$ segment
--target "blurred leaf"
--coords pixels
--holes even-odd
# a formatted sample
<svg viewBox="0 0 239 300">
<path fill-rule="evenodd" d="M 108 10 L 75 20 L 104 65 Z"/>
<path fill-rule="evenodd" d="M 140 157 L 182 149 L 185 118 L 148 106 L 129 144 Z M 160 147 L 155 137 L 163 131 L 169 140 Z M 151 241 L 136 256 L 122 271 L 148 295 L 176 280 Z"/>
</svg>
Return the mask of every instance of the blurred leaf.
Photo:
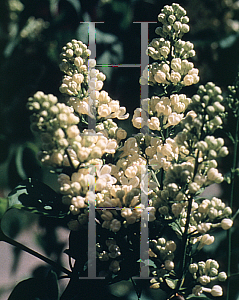
<svg viewBox="0 0 239 300">
<path fill-rule="evenodd" d="M 38 150 L 37 146 L 32 143 L 28 142 L 27 142 L 22 145 L 18 146 L 14 148 L 14 152 L 9 162 L 8 169 L 8 182 L 10 187 L 12 188 L 17 185 L 20 181 L 25 179 L 29 177 L 33 177 L 39 179 L 43 178 L 42 177 L 42 170 L 39 162 L 36 158 L 36 153 L 37 155 Z"/>
<path fill-rule="evenodd" d="M 9 154 L 9 142 L 6 137 L 5 135 L 1 134 L 0 135 L 0 163 L 3 163 L 7 158 Z"/>
<path fill-rule="evenodd" d="M 4 214 L 8 208 L 8 199 L 6 198 L 1 198 L 0 196 L 0 220 L 1 220 Z"/>
<path fill-rule="evenodd" d="M 58 300 L 58 290 L 57 279 L 55 273 L 51 271 L 52 272 L 49 272 L 46 278 L 31 278 L 24 280 L 17 284 L 17 285 L 12 292 L 8 299 L 9 300 Z"/>
<path fill-rule="evenodd" d="M 32 213 L 40 214 L 51 217 L 56 217 L 61 218 L 66 216 L 68 212 L 67 206 L 63 205 L 61 200 L 61 196 L 56 193 L 55 191 L 45 184 L 35 179 L 30 178 L 23 181 L 16 187 L 13 190 L 8 196 L 9 204 L 9 208 L 14 208 L 23 209 L 31 212 Z"/>
<path fill-rule="evenodd" d="M 200 300 L 201 299 L 205 300 L 209 300 L 211 299 L 206 296 L 207 295 L 202 294 L 199 296 L 191 295 L 186 298 L 186 300 L 190 299 L 191 300 Z"/>
</svg>

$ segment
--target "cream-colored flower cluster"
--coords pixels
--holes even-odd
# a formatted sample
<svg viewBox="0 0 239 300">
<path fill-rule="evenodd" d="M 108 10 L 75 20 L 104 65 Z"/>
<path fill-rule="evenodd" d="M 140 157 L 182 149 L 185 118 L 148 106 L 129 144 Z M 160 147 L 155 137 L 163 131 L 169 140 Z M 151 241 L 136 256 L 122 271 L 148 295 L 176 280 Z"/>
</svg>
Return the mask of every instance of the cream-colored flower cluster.
<svg viewBox="0 0 239 300">
<path fill-rule="evenodd" d="M 174 260 L 175 256 L 174 252 L 175 252 L 177 247 L 175 242 L 172 240 L 168 240 L 168 242 L 165 238 L 161 237 L 156 240 L 151 240 L 149 243 L 153 249 L 149 248 L 149 257 L 154 258 L 156 258 L 162 262 L 161 269 L 152 272 L 153 277 L 150 281 L 151 285 L 150 288 L 156 289 L 160 287 L 160 282 L 161 284 L 164 280 L 165 275 L 170 273 L 170 272 L 174 270 Z"/>
<path fill-rule="evenodd" d="M 46 95 L 42 92 L 37 92 L 34 96 L 29 98 L 28 105 L 28 109 L 33 112 L 32 119 L 31 117 L 33 131 L 40 132 L 40 136 L 42 143 L 42 149 L 39 154 L 39 158 L 42 163 L 54 166 L 69 166 L 72 164 L 76 168 L 82 163 L 90 165 L 99 163 L 96 159 L 100 159 L 105 153 L 114 154 L 118 146 L 117 141 L 106 137 L 100 133 L 97 133 L 92 130 L 84 129 L 81 133 L 78 127 L 79 121 L 79 117 L 76 116 L 72 107 L 68 106 L 63 103 L 59 103 L 56 97 L 52 95 Z"/>
<path fill-rule="evenodd" d="M 147 84 L 152 85 L 170 85 L 170 84 L 174 85 L 189 86 L 195 84 L 199 82 L 199 73 L 198 69 L 194 68 L 194 64 L 187 61 L 189 60 L 178 58 L 174 58 L 171 62 L 167 61 L 159 63 L 155 62 L 146 67 L 140 79 L 140 83 L 143 85 Z"/>
<path fill-rule="evenodd" d="M 120 104 L 118 100 L 112 100 L 106 91 L 102 90 L 103 86 L 103 82 L 107 77 L 95 67 L 97 62 L 93 59 L 88 59 L 90 51 L 85 44 L 84 45 L 81 41 L 73 40 L 63 47 L 63 51 L 61 54 L 62 61 L 59 68 L 66 74 L 63 79 L 60 88 L 60 92 L 69 96 L 69 103 L 79 115 L 88 115 L 90 118 L 95 119 L 102 124 L 101 120 L 116 118 L 120 120 L 127 119 L 129 115 L 126 112 L 126 107 L 120 107 Z"/>
<path fill-rule="evenodd" d="M 141 102 L 141 108 L 137 108 L 134 112 L 132 120 L 133 126 L 139 129 L 145 127 L 143 126 L 148 126 L 150 130 L 155 131 L 155 130 L 159 131 L 162 127 L 166 129 L 170 126 L 174 126 L 178 124 L 182 119 L 184 117 L 184 113 L 188 106 L 191 102 L 191 98 L 187 98 L 185 94 L 173 94 L 169 97 L 162 96 L 164 97 L 153 96 L 150 98 L 143 99 Z"/>
<path fill-rule="evenodd" d="M 88 69 L 87 64 L 88 57 L 90 56 L 91 52 L 87 47 L 85 44 L 80 41 L 76 40 L 71 40 L 73 41 L 69 42 L 62 48 L 62 52 L 60 56 L 61 60 L 61 62 L 59 66 L 61 71 L 65 73 L 66 75 L 71 76 L 75 75 L 76 74 L 82 74 L 85 78 L 87 74 Z M 85 79 L 86 83 L 88 82 Z"/>
<path fill-rule="evenodd" d="M 37 92 L 34 96 L 29 98 L 27 106 L 30 111 L 32 111 L 31 122 L 31 129 L 39 133 L 42 144 L 42 149 L 39 153 L 38 157 L 42 163 L 54 166 L 60 166 L 65 163 L 66 160 L 68 165 L 69 163 L 65 151 L 68 147 L 71 139 L 77 137 L 79 134 L 79 130 L 77 126 L 79 119 L 74 113 L 72 108 L 62 103 L 59 103 L 57 97 L 50 94 L 46 95 L 42 92 Z"/>
<path fill-rule="evenodd" d="M 141 204 L 141 188 L 148 191 L 148 180 L 151 188 L 155 188 L 154 182 L 147 178 L 146 183 L 147 189 L 143 185 L 144 180 L 142 178 L 146 171 L 146 160 L 141 157 L 137 152 L 137 144 L 136 139 L 132 138 L 127 140 L 123 149 L 123 153 L 132 152 L 125 157 L 120 158 L 115 165 L 111 165 L 103 164 L 102 160 L 95 158 L 84 164 L 89 168 L 81 168 L 70 176 L 63 173 L 59 175 L 58 180 L 60 184 L 60 190 L 63 195 L 63 203 L 70 206 L 68 207 L 73 215 L 78 215 L 78 220 L 70 225 L 77 229 L 76 223 L 84 224 L 88 222 L 87 212 L 88 202 L 90 197 L 95 198 L 95 202 L 96 208 L 101 208 L 97 212 L 103 227 L 115 232 L 119 231 L 123 224 L 128 225 L 140 221 L 142 211 L 145 209 L 145 205 Z M 155 208 L 151 206 L 146 208 L 148 212 L 148 221 L 155 221 Z M 94 186 L 95 195 L 89 191 L 89 186 Z M 89 166 L 90 162 L 93 165 Z M 100 136 L 102 138 L 107 138 Z"/>
<path fill-rule="evenodd" d="M 177 144 L 174 140 L 174 139 L 169 138 L 168 137 L 164 143 L 159 139 L 155 138 L 151 138 L 151 145 L 146 148 L 145 153 L 148 155 L 149 159 L 149 163 L 152 167 L 154 170 L 158 170 L 162 167 L 166 172 L 170 167 L 173 161 L 177 161 L 179 152 L 179 148 Z"/>
<path fill-rule="evenodd" d="M 147 54 L 154 60 L 159 60 L 160 62 L 154 62 L 146 67 L 140 80 L 141 84 L 158 85 L 174 85 L 189 86 L 198 83 L 199 79 L 198 73 L 198 69 L 194 68 L 193 63 L 187 60 L 195 55 L 194 45 L 190 42 L 181 40 L 182 36 L 190 30 L 188 25 L 189 19 L 186 15 L 186 12 L 180 5 L 173 3 L 172 6 L 166 5 L 158 16 L 158 19 L 164 26 L 156 28 L 156 33 L 162 37 L 160 38 L 154 38 L 148 47 Z"/>
<path fill-rule="evenodd" d="M 31 16 L 27 21 L 26 26 L 21 30 L 20 34 L 21 38 L 26 39 L 26 38 L 31 41 L 33 41 L 38 38 L 39 40 L 41 37 L 41 33 L 44 29 L 48 28 L 50 24 L 42 19 L 40 18 L 36 19 L 35 17 Z"/>
<path fill-rule="evenodd" d="M 225 117 L 225 107 L 223 103 L 223 98 L 221 89 L 212 82 L 208 82 L 205 86 L 200 85 L 198 89 L 197 94 L 192 97 L 192 102 L 189 106 L 189 109 L 191 109 L 197 113 L 197 119 L 196 117 L 193 124 L 189 124 L 189 122 L 185 122 L 186 127 L 194 126 L 198 133 L 199 134 L 205 133 L 206 135 L 211 134 L 223 124 L 223 120 Z"/>
<path fill-rule="evenodd" d="M 226 280 L 227 276 L 225 272 L 220 272 L 218 271 L 219 267 L 219 265 L 217 261 L 210 259 L 209 258 L 206 262 L 202 261 L 200 261 L 197 263 L 191 263 L 189 266 L 189 271 L 192 275 L 193 277 L 199 284 L 194 287 L 192 291 L 192 295 L 193 294 L 196 296 L 200 296 L 201 293 L 205 292 L 209 293 L 213 296 L 221 296 L 223 295 L 223 291 L 220 285 L 215 285 L 211 288 L 206 288 L 205 286 L 216 281 L 218 281 L 222 282 Z"/>
<path fill-rule="evenodd" d="M 163 26 L 156 29 L 156 34 L 160 35 L 163 37 L 169 37 L 174 39 L 178 37 L 181 38 L 185 33 L 189 32 L 190 28 L 187 24 L 189 22 L 189 18 L 186 15 L 186 10 L 178 4 L 176 3 L 171 4 L 173 5 L 165 5 L 158 16 L 158 20 L 163 24 Z"/>
<path fill-rule="evenodd" d="M 102 246 L 98 244 L 97 245 L 97 257 L 98 257 L 100 261 L 109 262 L 109 271 L 116 273 L 120 270 L 120 264 L 118 260 L 115 259 L 121 255 L 121 254 L 119 246 L 117 245 L 115 240 L 112 238 L 107 240 L 106 239 L 105 243 L 107 247 L 107 250 L 102 250 Z"/>
<path fill-rule="evenodd" d="M 40 133 L 42 148 L 39 157 L 42 162 L 54 167 L 62 167 L 61 172 L 58 176 L 59 189 L 62 196 L 62 202 L 69 207 L 71 219 L 68 223 L 68 227 L 75 231 L 88 226 L 90 204 L 95 206 L 95 219 L 98 229 L 108 233 L 106 240 L 97 241 L 97 257 L 100 262 L 107 262 L 107 272 L 116 273 L 120 271 L 120 262 L 124 260 L 123 248 L 119 249 L 117 237 L 136 227 L 144 215 L 152 225 L 170 226 L 179 239 L 166 241 L 157 231 L 155 238 L 151 232 L 149 255 L 157 267 L 153 272 L 152 288 L 157 288 L 171 276 L 179 282 L 181 278 L 176 278 L 179 264 L 188 270 L 181 270 L 185 276 L 192 274 L 196 285 L 192 293 L 199 296 L 203 291 L 210 293 L 214 296 L 222 294 L 221 287 L 216 285 L 209 289 L 204 286 L 216 280 L 223 281 L 225 273 L 218 273 L 218 266 L 213 260 L 192 264 L 185 247 L 191 247 L 196 253 L 204 247 L 214 242 L 214 237 L 211 232 L 214 228 L 230 229 L 234 222 L 229 218 L 233 211 L 220 199 L 215 197 L 211 199 L 199 198 L 200 192 L 209 185 L 223 182 L 223 175 L 217 170 L 217 159 L 229 154 L 222 138 L 213 136 L 214 131 L 222 125 L 225 112 L 221 90 L 212 83 L 199 87 L 198 93 L 191 98 L 179 93 L 181 88 L 199 82 L 198 71 L 188 59 L 194 56 L 193 43 L 181 41 L 183 34 L 189 31 L 188 18 L 185 11 L 180 5 L 173 3 L 172 6 L 165 6 L 158 17 L 163 26 L 155 30 L 161 37 L 153 40 L 146 51 L 155 61 L 144 71 L 141 83 L 160 85 L 160 94 L 141 100 L 141 107 L 135 110 L 132 120 L 133 126 L 138 129 L 149 127 L 150 135 L 140 133 L 128 138 L 126 130 L 119 128 L 113 119 L 123 120 L 128 118 L 125 107 L 121 107 L 118 100 L 112 100 L 106 91 L 102 90 L 105 75 L 96 69 L 96 61 L 89 58 L 90 52 L 82 42 L 73 40 L 62 49 L 60 69 L 65 73 L 60 89 L 68 104 L 59 103 L 56 97 L 38 92 L 29 99 L 28 107 L 32 112 L 32 130 Z M 180 258 L 183 264 L 176 262 L 176 243 L 184 242 L 185 252 Z M 94 120 L 94 130 L 87 126 Z M 140 238 L 140 232 L 133 233 Z"/>
</svg>

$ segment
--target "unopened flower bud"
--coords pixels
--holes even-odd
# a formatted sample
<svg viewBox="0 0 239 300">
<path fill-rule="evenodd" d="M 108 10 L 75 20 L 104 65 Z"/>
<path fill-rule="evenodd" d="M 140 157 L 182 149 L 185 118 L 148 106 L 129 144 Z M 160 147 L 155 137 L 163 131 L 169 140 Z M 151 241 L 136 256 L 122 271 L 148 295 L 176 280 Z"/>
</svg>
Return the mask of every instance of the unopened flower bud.
<svg viewBox="0 0 239 300">
<path fill-rule="evenodd" d="M 218 275 L 218 280 L 221 281 L 226 281 L 227 279 L 227 274 L 224 272 L 220 272 Z"/>
<path fill-rule="evenodd" d="M 221 286 L 217 285 L 213 286 L 213 287 L 211 291 L 211 295 L 215 297 L 218 297 L 223 295 L 223 291 Z"/>
<path fill-rule="evenodd" d="M 232 214 L 232 209 L 229 207 L 225 207 L 225 209 L 223 211 L 223 215 L 228 216 Z"/>
<path fill-rule="evenodd" d="M 177 21 L 173 24 L 173 28 L 176 32 L 177 31 L 181 30 L 182 26 L 182 23 L 178 21 Z"/>
<path fill-rule="evenodd" d="M 174 268 L 174 262 L 169 260 L 166 260 L 164 263 L 165 269 L 169 271 L 173 270 Z"/>
<path fill-rule="evenodd" d="M 223 147 L 219 150 L 218 155 L 220 157 L 224 157 L 228 155 L 229 153 L 228 148 L 225 146 Z"/>
<path fill-rule="evenodd" d="M 231 228 L 233 224 L 233 221 L 230 219 L 226 218 L 221 221 L 221 226 L 223 230 L 227 230 Z"/>
<path fill-rule="evenodd" d="M 193 263 L 189 265 L 189 272 L 192 274 L 196 273 L 198 270 L 198 265 L 195 263 Z"/>
<path fill-rule="evenodd" d="M 207 285 L 210 281 L 210 277 L 206 275 L 203 275 L 199 277 L 199 280 L 200 284 L 205 285 Z"/>
<path fill-rule="evenodd" d="M 163 246 L 167 243 L 166 242 L 165 238 L 160 238 L 157 240 L 157 244 L 160 246 Z"/>
<path fill-rule="evenodd" d="M 173 241 L 168 241 L 166 244 L 165 248 L 169 251 L 174 252 L 176 249 L 176 243 Z"/>
<path fill-rule="evenodd" d="M 198 250 L 202 249 L 204 246 L 205 245 L 209 245 L 213 243 L 215 238 L 213 237 L 215 236 L 211 236 L 208 234 L 204 234 L 206 235 L 203 235 L 198 246 Z"/>
<path fill-rule="evenodd" d="M 181 32 L 186 33 L 188 33 L 190 29 L 189 25 L 185 24 L 182 24 Z"/>
</svg>

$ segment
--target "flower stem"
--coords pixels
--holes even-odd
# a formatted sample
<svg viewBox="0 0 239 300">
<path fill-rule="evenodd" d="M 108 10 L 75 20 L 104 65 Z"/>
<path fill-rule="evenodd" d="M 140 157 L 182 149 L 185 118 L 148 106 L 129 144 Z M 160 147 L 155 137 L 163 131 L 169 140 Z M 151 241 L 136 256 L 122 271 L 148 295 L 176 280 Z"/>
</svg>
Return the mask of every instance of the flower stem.
<svg viewBox="0 0 239 300">
<path fill-rule="evenodd" d="M 182 252 L 182 258 L 180 261 L 180 265 L 179 269 L 181 273 L 180 277 L 179 286 L 179 290 L 181 288 L 184 282 L 184 272 L 186 263 L 186 259 L 188 242 L 188 232 L 190 221 L 191 212 L 192 206 L 192 200 L 194 200 L 190 197 L 188 200 L 188 205 L 187 216 L 186 220 L 185 229 L 182 238 L 183 251 Z"/>
<path fill-rule="evenodd" d="M 231 182 L 230 197 L 230 201 L 229 205 L 232 210 L 233 206 L 234 193 L 235 185 L 235 170 L 237 165 L 238 157 L 238 147 L 239 127 L 239 114 L 237 114 L 236 123 L 236 129 L 234 141 L 234 148 L 233 159 L 233 163 L 231 171 Z M 231 266 L 231 261 L 232 241 L 232 229 L 230 228 L 227 233 L 228 245 L 228 267 L 227 274 L 229 278 L 227 282 L 227 300 L 231 299 L 230 298 L 230 286 Z"/>
<path fill-rule="evenodd" d="M 132 277 L 130 278 L 135 291 L 138 298 L 138 300 L 140 300 L 141 295 L 141 291 L 138 290 L 138 287 L 134 281 Z"/>
</svg>

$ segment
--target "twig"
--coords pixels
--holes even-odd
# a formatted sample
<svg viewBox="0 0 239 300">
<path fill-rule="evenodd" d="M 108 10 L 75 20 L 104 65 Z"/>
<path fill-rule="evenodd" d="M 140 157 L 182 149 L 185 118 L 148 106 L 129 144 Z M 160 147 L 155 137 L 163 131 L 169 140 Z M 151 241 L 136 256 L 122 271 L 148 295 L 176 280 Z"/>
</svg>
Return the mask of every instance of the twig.
<svg viewBox="0 0 239 300">
<path fill-rule="evenodd" d="M 5 235 L 1 229 L 0 228 L 1 241 L 3 241 L 20 249 L 42 260 L 50 265 L 54 268 L 66 274 L 70 277 L 72 276 L 72 272 L 60 265 L 54 261 L 48 258 L 33 250 L 20 243 Z"/>
<path fill-rule="evenodd" d="M 237 164 L 238 159 L 237 155 L 238 149 L 239 126 L 239 113 L 236 120 L 236 129 L 234 141 L 234 146 L 233 161 L 233 165 L 231 171 L 231 182 L 230 201 L 230 207 L 232 210 L 233 206 L 234 193 L 235 181 L 235 171 Z M 228 267 L 227 274 L 229 278 L 230 278 L 231 273 L 231 261 L 232 241 L 232 229 L 230 228 L 227 233 L 228 245 Z M 227 300 L 231 299 L 230 298 L 230 279 L 229 279 L 228 278 L 227 285 Z M 238 212 L 237 211 L 234 217 L 236 216 Z"/>
<path fill-rule="evenodd" d="M 138 288 L 132 277 L 130 278 L 133 286 L 138 298 L 138 300 L 140 300 L 141 294 L 142 293 L 138 291 Z"/>
</svg>

